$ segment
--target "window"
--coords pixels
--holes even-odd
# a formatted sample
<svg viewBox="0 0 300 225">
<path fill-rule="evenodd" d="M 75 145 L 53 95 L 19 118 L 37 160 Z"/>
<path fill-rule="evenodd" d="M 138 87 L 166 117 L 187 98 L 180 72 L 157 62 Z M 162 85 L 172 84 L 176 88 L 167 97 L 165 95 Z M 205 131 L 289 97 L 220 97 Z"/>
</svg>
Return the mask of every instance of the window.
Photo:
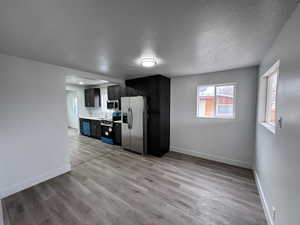
<svg viewBox="0 0 300 225">
<path fill-rule="evenodd" d="M 276 123 L 276 110 L 277 88 L 277 83 L 279 72 L 279 67 L 280 61 L 278 61 L 261 77 L 260 81 L 259 106 L 259 117 L 260 123 L 272 132 L 275 133 Z"/>
<path fill-rule="evenodd" d="M 198 86 L 197 91 L 197 117 L 208 118 L 231 118 L 231 119 L 235 117 L 235 90 L 236 88 L 234 84 L 223 84 L 221 85 Z"/>
<path fill-rule="evenodd" d="M 267 89 L 266 94 L 267 92 L 266 107 L 266 112 L 265 119 L 266 123 L 271 124 L 269 125 L 275 126 L 276 122 L 276 101 L 277 83 L 277 72 L 275 72 L 267 77 Z"/>
</svg>

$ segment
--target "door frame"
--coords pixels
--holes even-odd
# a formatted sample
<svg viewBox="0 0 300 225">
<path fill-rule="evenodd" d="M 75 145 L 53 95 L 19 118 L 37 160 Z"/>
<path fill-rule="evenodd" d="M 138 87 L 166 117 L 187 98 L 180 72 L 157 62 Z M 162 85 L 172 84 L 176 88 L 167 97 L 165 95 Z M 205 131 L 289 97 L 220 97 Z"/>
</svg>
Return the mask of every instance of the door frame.
<svg viewBox="0 0 300 225">
<path fill-rule="evenodd" d="M 75 124 L 76 124 L 76 128 L 74 129 L 77 129 L 79 131 L 80 126 L 79 121 L 79 112 L 78 97 L 77 92 L 74 90 L 66 90 L 66 101 L 68 122 L 68 129 L 70 126 L 69 125 L 69 116 L 68 109 L 69 111 L 68 106 L 68 94 L 71 93 L 74 97 L 74 103 L 76 110 L 75 115 L 76 119 Z M 71 127 L 71 128 L 75 128 L 73 127 Z"/>
</svg>

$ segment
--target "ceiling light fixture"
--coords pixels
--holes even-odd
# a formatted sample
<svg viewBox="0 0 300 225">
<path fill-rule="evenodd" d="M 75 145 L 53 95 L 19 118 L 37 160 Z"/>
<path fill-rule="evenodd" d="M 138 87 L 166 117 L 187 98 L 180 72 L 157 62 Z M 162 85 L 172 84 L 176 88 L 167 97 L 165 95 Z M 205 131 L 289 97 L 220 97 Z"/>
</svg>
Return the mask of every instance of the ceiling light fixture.
<svg viewBox="0 0 300 225">
<path fill-rule="evenodd" d="M 79 82 L 80 85 L 83 85 L 85 83 L 83 82 Z"/>
<path fill-rule="evenodd" d="M 149 68 L 155 66 L 157 63 L 155 59 L 154 58 L 150 58 L 150 57 L 148 58 L 142 58 L 141 61 L 141 65 L 144 67 Z"/>
</svg>

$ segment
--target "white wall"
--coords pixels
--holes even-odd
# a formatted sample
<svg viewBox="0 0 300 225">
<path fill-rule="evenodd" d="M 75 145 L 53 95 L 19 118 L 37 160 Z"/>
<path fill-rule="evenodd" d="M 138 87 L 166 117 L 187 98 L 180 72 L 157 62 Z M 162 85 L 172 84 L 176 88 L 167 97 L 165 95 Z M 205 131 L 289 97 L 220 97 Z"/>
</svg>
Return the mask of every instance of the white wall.
<svg viewBox="0 0 300 225">
<path fill-rule="evenodd" d="M 283 127 L 277 130 L 275 135 L 264 127 L 257 123 L 256 159 L 255 159 L 257 176 L 260 187 L 265 199 L 265 205 L 270 216 L 271 214 L 273 205 L 277 210 L 276 225 L 300 225 L 300 177 L 299 173 L 300 169 L 300 76 L 300 43 L 299 45 L 300 31 L 299 27 L 300 21 L 300 5 L 285 25 L 271 49 L 262 62 L 260 68 L 260 76 L 272 65 L 279 59 L 281 60 L 278 86 L 277 113 L 283 120 Z"/>
<path fill-rule="evenodd" d="M 170 145 L 171 150 L 224 162 L 249 168 L 252 168 L 254 149 L 255 129 L 256 94 L 258 67 L 249 67 L 251 68 L 240 69 L 194 76 L 175 77 L 171 79 L 171 141 Z M 196 117 L 196 111 L 197 99 L 196 97 L 197 85 L 231 83 L 237 82 L 237 118 L 233 120 L 225 119 L 200 119 Z"/>
<path fill-rule="evenodd" d="M 11 194 L 45 180 L 66 172 L 70 170 L 70 158 L 67 143 L 67 126 L 66 107 L 65 84 L 65 70 L 59 67 L 14 57 L 0 55 L 0 145 L 0 198 Z"/>
<path fill-rule="evenodd" d="M 66 90 L 66 94 L 67 110 L 68 123 L 68 127 L 71 128 L 79 129 L 78 111 L 78 100 L 77 93 L 74 91 Z"/>
</svg>

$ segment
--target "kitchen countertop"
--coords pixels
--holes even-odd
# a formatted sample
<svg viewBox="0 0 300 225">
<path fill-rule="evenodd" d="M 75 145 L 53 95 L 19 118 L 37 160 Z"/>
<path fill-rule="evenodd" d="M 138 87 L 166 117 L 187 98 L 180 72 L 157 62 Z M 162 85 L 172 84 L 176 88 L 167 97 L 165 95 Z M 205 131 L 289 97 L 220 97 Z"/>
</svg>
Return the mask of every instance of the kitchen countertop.
<svg viewBox="0 0 300 225">
<path fill-rule="evenodd" d="M 108 119 L 99 117 L 92 117 L 84 116 L 80 116 L 79 118 L 91 120 L 95 120 L 99 121 L 106 120 L 110 120 L 112 119 Z"/>
<path fill-rule="evenodd" d="M 112 119 L 103 118 L 99 117 L 91 117 L 85 116 L 81 116 L 78 118 L 92 120 L 100 121 L 104 120 L 107 121 L 111 121 L 115 123 L 122 123 L 122 120 L 112 121 Z"/>
</svg>

